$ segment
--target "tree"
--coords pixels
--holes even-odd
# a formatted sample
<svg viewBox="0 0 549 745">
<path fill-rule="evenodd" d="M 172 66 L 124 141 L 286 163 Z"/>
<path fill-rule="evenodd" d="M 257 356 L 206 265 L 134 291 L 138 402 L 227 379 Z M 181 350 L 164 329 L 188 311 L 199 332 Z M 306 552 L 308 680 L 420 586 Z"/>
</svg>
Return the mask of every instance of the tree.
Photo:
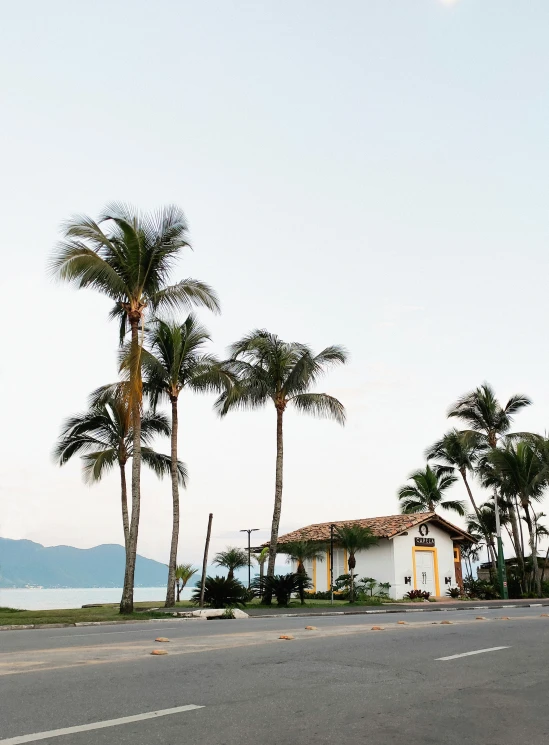
<svg viewBox="0 0 549 745">
<path fill-rule="evenodd" d="M 473 474 L 476 465 L 483 451 L 481 436 L 476 432 L 468 431 L 462 432 L 454 428 L 448 432 L 439 440 L 426 450 L 426 460 L 436 460 L 442 465 L 455 469 L 460 473 L 476 516 L 480 519 L 477 506 L 467 477 L 468 473 Z M 488 557 L 492 564 L 492 571 L 495 575 L 497 570 L 496 563 L 496 556 L 488 536 L 484 536 L 487 545 Z"/>
<path fill-rule="evenodd" d="M 276 412 L 276 447 L 275 496 L 271 532 L 267 576 L 274 576 L 278 536 L 282 504 L 283 474 L 283 415 L 290 404 L 300 412 L 334 420 L 343 425 L 345 421 L 345 409 L 339 400 L 324 393 L 311 392 L 311 388 L 330 366 L 347 362 L 347 353 L 342 346 L 330 346 L 315 356 L 307 345 L 293 342 L 285 342 L 275 335 L 263 330 L 255 330 L 230 347 L 230 359 L 225 364 L 226 370 L 234 376 L 236 382 L 219 396 L 216 407 L 222 417 L 235 408 L 260 408 L 272 402 Z M 270 596 L 266 595 L 265 602 L 270 603 Z"/>
<path fill-rule="evenodd" d="M 519 441 L 515 443 L 509 442 L 504 449 L 494 448 L 488 456 L 496 471 L 501 475 L 508 494 L 516 495 L 519 500 L 524 513 L 524 518 L 528 528 L 536 594 L 541 597 L 541 580 L 537 556 L 537 542 L 536 531 L 531 512 L 532 508 L 532 501 L 540 500 L 546 484 L 546 475 L 544 467 L 533 447 L 528 441 Z"/>
<path fill-rule="evenodd" d="M 204 348 L 210 337 L 206 329 L 199 324 L 195 316 L 190 314 L 182 324 L 157 320 L 147 334 L 149 350 L 144 349 L 142 353 L 142 362 L 145 381 L 145 388 L 155 409 L 160 400 L 166 400 L 171 405 L 171 471 L 173 512 L 172 531 L 167 588 L 165 607 L 172 607 L 175 601 L 175 576 L 180 524 L 180 508 L 177 472 L 179 415 L 178 406 L 180 393 L 185 389 L 196 391 L 219 391 L 222 386 L 223 372 L 216 358 L 204 352 Z"/>
<path fill-rule="evenodd" d="M 304 565 L 306 561 L 323 561 L 326 553 L 326 546 L 317 542 L 303 540 L 287 542 L 280 547 L 279 552 L 287 555 L 289 560 L 295 561 L 297 565 L 296 573 L 303 577 L 307 575 Z M 301 586 L 299 591 L 301 604 L 303 605 L 305 601 L 304 586 Z"/>
<path fill-rule="evenodd" d="M 117 396 L 115 387 L 109 392 L 99 398 L 92 393 L 90 410 L 67 419 L 63 426 L 62 431 L 54 450 L 54 459 L 62 466 L 76 455 L 82 457 L 84 468 L 84 478 L 90 484 L 98 481 L 117 464 L 120 472 L 122 517 L 125 546 L 128 550 L 129 530 L 129 520 L 127 500 L 126 469 L 127 462 L 133 455 L 133 434 L 130 423 L 127 401 L 123 396 Z M 167 418 L 161 414 L 149 411 L 143 414 L 141 424 L 141 455 L 143 462 L 147 465 L 161 478 L 170 473 L 171 465 L 170 457 L 156 452 L 150 445 L 153 439 L 159 435 L 169 435 L 170 427 Z M 177 461 L 177 473 L 179 481 L 183 486 L 186 482 L 186 470 L 184 464 Z"/>
<path fill-rule="evenodd" d="M 235 570 L 248 566 L 248 557 L 246 551 L 243 550 L 236 547 L 228 547 L 225 551 L 218 552 L 214 558 L 213 563 L 218 566 L 223 567 L 228 569 L 228 579 L 233 579 Z"/>
<path fill-rule="evenodd" d="M 453 473 L 453 469 L 445 466 L 434 465 L 432 469 L 428 464 L 423 470 L 418 470 L 410 474 L 409 478 L 413 483 L 402 486 L 398 491 L 397 496 L 401 503 L 401 514 L 408 514 L 426 512 L 435 512 L 438 507 L 453 511 L 463 516 L 465 512 L 464 502 L 457 500 L 444 500 L 444 492 L 458 480 Z"/>
<path fill-rule="evenodd" d="M 262 549 L 259 554 L 255 555 L 254 557 L 256 561 L 259 566 L 260 572 L 259 577 L 262 581 L 264 574 L 264 565 L 268 558 L 269 552 L 269 547 L 265 545 Z"/>
<path fill-rule="evenodd" d="M 470 427 L 471 431 L 478 433 L 482 436 L 486 450 L 493 450 L 497 448 L 500 440 L 503 436 L 508 436 L 515 414 L 531 404 L 531 400 L 523 394 L 514 394 L 503 407 L 499 402 L 492 387 L 486 381 L 481 386 L 459 398 L 450 408 L 448 412 L 448 418 L 458 418 Z M 524 560 L 520 553 L 520 540 L 517 516 L 512 504 L 509 509 L 517 557 L 524 576 Z M 494 498 L 497 505 L 498 486 L 494 481 L 493 486 Z"/>
<path fill-rule="evenodd" d="M 77 215 L 63 225 L 64 240 L 59 243 L 50 261 L 50 270 L 54 276 L 79 288 L 92 288 L 114 301 L 110 316 L 119 320 L 121 344 L 129 326 L 131 342 L 128 397 L 133 433 L 132 486 L 132 506 L 123 590 L 120 607 L 121 613 L 133 613 L 133 590 L 140 512 L 141 433 L 141 402 L 142 394 L 140 326 L 144 325 L 146 312 L 157 314 L 199 304 L 217 312 L 219 308 L 217 297 L 208 285 L 193 279 L 185 279 L 173 285 L 166 285 L 174 263 L 184 248 L 190 246 L 187 224 L 182 210 L 175 206 L 168 206 L 148 215 L 124 204 L 116 203 L 107 206 L 96 222 L 92 217 Z"/>
<path fill-rule="evenodd" d="M 357 524 L 348 524 L 335 527 L 334 536 L 340 546 L 347 551 L 348 559 L 348 566 L 350 577 L 350 602 L 354 603 L 354 570 L 356 566 L 356 554 L 360 551 L 365 551 L 378 543 L 378 539 L 369 528 L 361 526 Z"/>
<path fill-rule="evenodd" d="M 176 566 L 175 575 L 177 594 L 177 598 L 176 602 L 180 602 L 181 593 L 191 578 L 198 572 L 198 568 L 193 568 L 192 564 L 180 564 Z"/>
</svg>

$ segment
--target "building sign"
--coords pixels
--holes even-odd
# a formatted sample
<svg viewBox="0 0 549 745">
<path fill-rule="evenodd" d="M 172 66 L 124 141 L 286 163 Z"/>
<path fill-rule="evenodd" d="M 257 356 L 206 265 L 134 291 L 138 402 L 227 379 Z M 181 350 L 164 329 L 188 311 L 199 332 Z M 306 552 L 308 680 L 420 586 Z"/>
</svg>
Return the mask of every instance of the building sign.
<svg viewBox="0 0 549 745">
<path fill-rule="evenodd" d="M 435 538 L 417 537 L 415 539 L 415 545 L 418 546 L 434 547 L 435 545 Z"/>
</svg>

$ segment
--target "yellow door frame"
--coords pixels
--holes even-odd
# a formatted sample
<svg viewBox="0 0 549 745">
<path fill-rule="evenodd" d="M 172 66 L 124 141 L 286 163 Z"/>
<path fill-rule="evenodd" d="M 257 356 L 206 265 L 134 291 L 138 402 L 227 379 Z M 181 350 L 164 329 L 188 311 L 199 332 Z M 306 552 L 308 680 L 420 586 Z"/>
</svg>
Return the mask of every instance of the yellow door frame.
<svg viewBox="0 0 549 745">
<path fill-rule="evenodd" d="M 439 597 L 440 595 L 439 573 L 438 566 L 438 556 L 436 548 L 428 547 L 422 547 L 414 546 L 412 550 L 413 576 L 414 580 L 414 589 L 418 589 L 417 585 L 416 568 L 416 552 L 420 551 L 424 552 L 428 551 L 433 553 L 434 560 L 435 590 L 436 596 Z"/>
</svg>

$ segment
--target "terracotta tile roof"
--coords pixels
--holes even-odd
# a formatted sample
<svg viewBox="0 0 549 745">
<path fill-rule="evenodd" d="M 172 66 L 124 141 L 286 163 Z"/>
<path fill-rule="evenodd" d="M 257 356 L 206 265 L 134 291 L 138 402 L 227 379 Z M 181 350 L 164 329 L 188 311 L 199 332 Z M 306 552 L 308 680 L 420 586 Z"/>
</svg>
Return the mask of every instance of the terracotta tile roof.
<svg viewBox="0 0 549 745">
<path fill-rule="evenodd" d="M 398 534 L 427 521 L 436 521 L 441 528 L 467 539 L 472 540 L 464 530 L 448 522 L 435 513 L 428 512 L 405 515 L 397 515 L 342 521 L 313 524 L 278 537 L 278 544 L 299 540 L 328 541 L 330 537 L 330 525 L 341 526 L 351 524 L 370 528 L 374 535 L 384 538 L 391 538 Z"/>
</svg>

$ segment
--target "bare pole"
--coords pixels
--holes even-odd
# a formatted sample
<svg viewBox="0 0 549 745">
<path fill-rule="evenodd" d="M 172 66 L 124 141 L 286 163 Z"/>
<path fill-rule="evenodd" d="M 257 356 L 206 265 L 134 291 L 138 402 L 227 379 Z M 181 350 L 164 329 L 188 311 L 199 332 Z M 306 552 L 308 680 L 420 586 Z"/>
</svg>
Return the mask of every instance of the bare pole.
<svg viewBox="0 0 549 745">
<path fill-rule="evenodd" d="M 200 596 L 200 608 L 204 608 L 205 579 L 206 580 L 207 563 L 208 555 L 211 533 L 211 529 L 213 517 L 213 513 L 210 513 L 209 515 L 207 532 L 204 555 L 202 571 L 201 587 Z"/>
</svg>

